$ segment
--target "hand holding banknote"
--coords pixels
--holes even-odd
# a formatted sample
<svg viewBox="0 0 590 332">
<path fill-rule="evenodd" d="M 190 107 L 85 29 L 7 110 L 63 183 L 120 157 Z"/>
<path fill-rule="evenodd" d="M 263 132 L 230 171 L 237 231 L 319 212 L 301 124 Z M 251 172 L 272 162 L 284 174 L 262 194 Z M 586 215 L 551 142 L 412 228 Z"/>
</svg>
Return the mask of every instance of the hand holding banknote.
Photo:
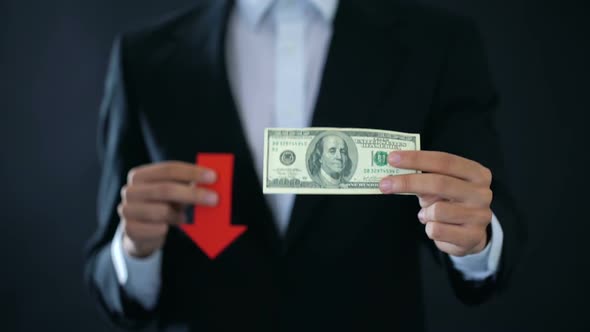
<svg viewBox="0 0 590 332">
<path fill-rule="evenodd" d="M 386 194 L 405 193 L 412 193 L 418 196 L 421 209 L 418 215 L 419 220 L 425 225 L 425 230 L 430 239 L 434 240 L 437 247 L 442 251 L 455 256 L 461 256 L 481 252 L 485 247 L 488 239 L 486 229 L 492 218 L 492 212 L 490 206 L 492 199 L 492 192 L 490 188 L 492 177 L 491 171 L 477 162 L 447 153 L 428 151 L 394 151 L 389 154 L 388 161 L 391 166 L 406 169 L 420 170 L 427 173 L 389 176 L 381 180 L 380 187 L 381 191 Z"/>
<path fill-rule="evenodd" d="M 425 231 L 441 251 L 458 257 L 479 252 L 485 248 L 488 239 L 486 230 L 492 219 L 491 202 L 492 198 L 490 170 L 474 161 L 444 152 L 420 151 L 420 135 L 416 134 L 370 129 L 332 128 L 308 128 L 298 129 L 272 128 L 265 131 L 264 175 L 263 192 L 267 194 L 328 194 L 332 195 L 375 194 L 415 194 L 419 199 L 421 209 L 418 218 L 425 226 Z"/>
</svg>

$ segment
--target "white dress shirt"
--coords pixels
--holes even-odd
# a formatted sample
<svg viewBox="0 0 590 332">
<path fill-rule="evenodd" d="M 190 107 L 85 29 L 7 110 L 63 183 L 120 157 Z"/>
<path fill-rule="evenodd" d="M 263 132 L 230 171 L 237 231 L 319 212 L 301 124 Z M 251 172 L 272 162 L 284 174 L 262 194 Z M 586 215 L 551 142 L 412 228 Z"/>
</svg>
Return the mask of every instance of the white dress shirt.
<svg viewBox="0 0 590 332">
<path fill-rule="evenodd" d="M 259 177 L 262 179 L 264 127 L 306 127 L 310 125 L 325 61 L 333 30 L 332 24 L 339 0 L 238 0 L 229 20 L 226 41 L 226 55 L 230 84 Z M 136 299 L 147 309 L 154 308 L 161 285 L 161 250 L 144 259 L 131 258 L 124 251 L 122 245 L 122 231 L 120 226 L 111 244 L 111 255 L 119 282 L 129 297 Z M 481 253 L 460 257 L 451 257 L 454 267 L 461 272 L 466 280 L 483 280 L 497 271 L 503 242 L 503 233 L 497 218 L 492 216 L 492 240 Z M 284 234 L 287 228 L 295 195 L 266 195 L 280 234 Z"/>
</svg>

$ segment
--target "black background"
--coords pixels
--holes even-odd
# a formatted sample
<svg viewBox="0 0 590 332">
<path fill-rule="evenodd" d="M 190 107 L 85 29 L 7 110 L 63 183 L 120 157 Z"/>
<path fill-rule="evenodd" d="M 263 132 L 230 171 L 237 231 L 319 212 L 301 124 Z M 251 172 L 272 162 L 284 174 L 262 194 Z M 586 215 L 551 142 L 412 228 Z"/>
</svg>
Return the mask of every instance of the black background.
<svg viewBox="0 0 590 332">
<path fill-rule="evenodd" d="M 56 1 L 0 0 L 0 285 L 0 331 L 114 331 L 98 311 L 82 282 L 82 248 L 95 226 L 95 199 L 99 168 L 96 156 L 96 122 L 109 50 L 116 33 L 139 25 L 173 9 L 190 5 L 191 1 L 115 0 Z M 588 320 L 586 298 L 590 293 L 586 240 L 590 231 L 586 193 L 587 177 L 586 114 L 590 109 L 587 96 L 590 91 L 589 12 L 586 1 L 460 0 L 426 0 L 431 4 L 471 16 L 477 20 L 484 35 L 494 79 L 503 99 L 498 121 L 512 185 L 518 204 L 526 214 L 529 231 L 528 249 L 510 289 L 483 306 L 472 308 L 463 307 L 453 297 L 445 276 L 425 253 L 424 268 L 428 325 L 432 331 L 504 331 L 581 330 Z"/>
</svg>

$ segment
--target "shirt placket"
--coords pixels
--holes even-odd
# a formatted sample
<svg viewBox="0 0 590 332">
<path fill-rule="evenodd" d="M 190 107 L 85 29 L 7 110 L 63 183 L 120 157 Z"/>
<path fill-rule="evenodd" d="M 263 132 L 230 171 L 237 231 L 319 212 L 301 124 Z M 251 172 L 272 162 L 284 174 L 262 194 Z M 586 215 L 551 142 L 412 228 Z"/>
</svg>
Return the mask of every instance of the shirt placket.
<svg viewBox="0 0 590 332">
<path fill-rule="evenodd" d="M 294 128 L 301 128 L 305 126 L 305 31 L 304 1 L 288 0 L 277 1 L 275 11 L 275 26 L 276 30 L 275 43 L 275 100 L 274 121 L 275 127 Z M 295 196 L 291 195 L 277 195 L 275 202 L 277 209 L 277 227 L 282 234 L 286 231 Z"/>
</svg>

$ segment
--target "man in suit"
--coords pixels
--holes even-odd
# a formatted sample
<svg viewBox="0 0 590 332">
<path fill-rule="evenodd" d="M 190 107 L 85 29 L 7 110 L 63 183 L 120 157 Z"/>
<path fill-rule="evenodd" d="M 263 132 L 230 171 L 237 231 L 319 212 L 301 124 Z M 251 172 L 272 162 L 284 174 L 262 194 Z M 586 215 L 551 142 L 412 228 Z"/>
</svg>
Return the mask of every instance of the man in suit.
<svg viewBox="0 0 590 332">
<path fill-rule="evenodd" d="M 457 296 L 466 303 L 479 303 L 505 282 L 517 250 L 519 226 L 504 183 L 502 162 L 493 124 L 497 96 L 491 84 L 479 35 L 469 20 L 432 9 L 390 1 L 346 0 L 200 0 L 193 9 L 118 38 L 113 50 L 100 117 L 100 155 L 103 165 L 98 204 L 99 225 L 89 245 L 85 274 L 91 290 L 113 321 L 123 326 L 138 327 L 152 323 L 165 331 L 411 331 L 424 329 L 419 264 L 419 244 L 426 243 L 446 270 Z M 424 173 L 383 178 L 380 196 L 327 196 L 261 195 L 263 127 L 304 127 L 308 126 L 373 128 L 421 133 L 423 151 L 388 154 L 388 162 L 399 168 L 420 169 Z M 211 261 L 176 225 L 188 220 L 183 210 L 188 206 L 217 204 L 217 194 L 200 186 L 217 181 L 215 172 L 192 163 L 197 152 L 229 152 L 235 154 L 232 223 L 247 225 L 249 229 L 216 259 Z"/>
</svg>

